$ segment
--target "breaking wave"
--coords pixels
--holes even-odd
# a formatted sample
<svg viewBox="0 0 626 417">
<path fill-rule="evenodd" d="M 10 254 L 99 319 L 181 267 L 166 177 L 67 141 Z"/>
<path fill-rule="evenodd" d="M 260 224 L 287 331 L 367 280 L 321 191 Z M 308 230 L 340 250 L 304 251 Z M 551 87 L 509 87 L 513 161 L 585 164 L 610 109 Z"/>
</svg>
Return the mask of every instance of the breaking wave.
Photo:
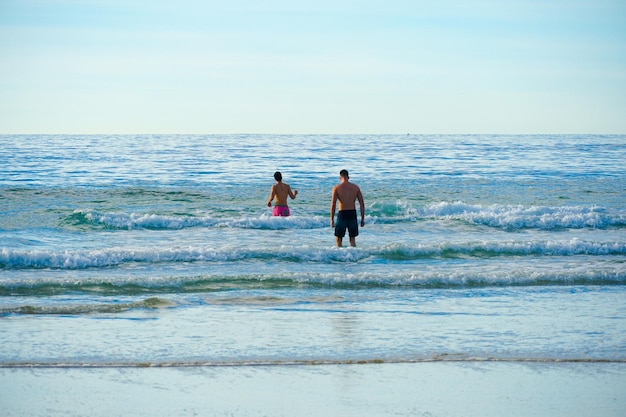
<svg viewBox="0 0 626 417">
<path fill-rule="evenodd" d="M 394 244 L 369 248 L 318 248 L 310 246 L 269 248 L 224 248 L 204 247 L 139 249 L 125 248 L 111 248 L 91 250 L 65 250 L 61 251 L 0 248 L 0 269 L 79 269 L 112 267 L 132 263 L 155 263 L 260 261 L 307 262 L 318 263 L 341 262 L 354 262 L 377 258 L 386 261 L 406 261 L 422 259 L 449 259 L 473 257 L 478 258 L 516 256 L 575 256 L 579 255 L 600 256 L 626 255 L 626 242 L 593 242 L 576 239 L 547 241 L 518 241 L 423 244 L 410 245 Z"/>
<path fill-rule="evenodd" d="M 458 221 L 507 230 L 526 229 L 532 228 L 545 230 L 594 228 L 599 229 L 626 227 L 626 213 L 606 209 L 601 207 L 567 206 L 557 207 L 500 205 L 496 204 L 487 206 L 466 204 L 462 202 L 441 202 L 419 207 L 401 201 L 394 204 L 374 204 L 366 210 L 368 223 L 401 223 L 427 220 L 444 221 Z M 84 226 L 108 229 L 134 229 L 175 230 L 200 227 L 211 228 L 228 227 L 232 228 L 276 230 L 285 229 L 311 229 L 328 227 L 327 214 L 297 215 L 286 218 L 275 218 L 268 214 L 235 216 L 231 217 L 191 214 L 172 214 L 109 212 L 100 212 L 96 210 L 79 209 L 63 220 L 64 224 L 72 226 Z"/>
</svg>

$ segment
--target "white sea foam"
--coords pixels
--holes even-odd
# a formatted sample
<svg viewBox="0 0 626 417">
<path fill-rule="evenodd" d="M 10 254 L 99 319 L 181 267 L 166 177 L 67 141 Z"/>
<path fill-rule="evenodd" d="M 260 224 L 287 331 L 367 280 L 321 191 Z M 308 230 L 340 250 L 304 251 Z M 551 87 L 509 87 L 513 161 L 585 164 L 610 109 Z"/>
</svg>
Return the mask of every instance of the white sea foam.
<svg viewBox="0 0 626 417">
<path fill-rule="evenodd" d="M 276 217 L 266 214 L 255 216 L 226 217 L 222 216 L 217 217 L 202 215 L 180 215 L 145 213 L 127 213 L 121 212 L 103 213 L 93 210 L 78 209 L 74 211 L 74 216 L 84 217 L 85 222 L 114 229 L 141 229 L 174 230 L 195 227 L 225 227 L 249 229 L 279 230 L 286 229 L 308 229 L 326 227 L 328 220 L 319 216 L 305 217 L 300 216 Z"/>
<path fill-rule="evenodd" d="M 576 229 L 581 228 L 604 228 L 612 226 L 626 226 L 626 213 L 622 212 L 612 213 L 601 207 L 594 206 L 590 207 L 569 206 L 547 207 L 539 206 L 505 205 L 493 204 L 488 206 L 472 205 L 461 202 L 442 202 L 427 206 L 414 212 L 417 216 L 434 219 L 448 219 L 465 221 L 471 223 L 506 229 L 519 229 L 528 228 L 547 229 L 570 228 Z"/>
<path fill-rule="evenodd" d="M 7 269 L 36 268 L 76 269 L 106 267 L 130 263 L 227 262 L 247 260 L 306 262 L 322 263 L 335 262 L 355 262 L 375 258 L 388 261 L 433 258 L 516 256 L 569 256 L 582 255 L 599 256 L 626 255 L 626 242 L 594 242 L 572 239 L 570 240 L 529 241 L 479 242 L 406 245 L 397 244 L 368 248 L 352 248 L 344 250 L 335 248 L 302 246 L 273 248 L 259 247 L 254 248 L 230 247 L 219 248 L 209 247 L 165 248 L 142 249 L 121 247 L 92 250 L 65 250 L 61 251 L 2 248 L 0 252 L 0 267 Z"/>
</svg>

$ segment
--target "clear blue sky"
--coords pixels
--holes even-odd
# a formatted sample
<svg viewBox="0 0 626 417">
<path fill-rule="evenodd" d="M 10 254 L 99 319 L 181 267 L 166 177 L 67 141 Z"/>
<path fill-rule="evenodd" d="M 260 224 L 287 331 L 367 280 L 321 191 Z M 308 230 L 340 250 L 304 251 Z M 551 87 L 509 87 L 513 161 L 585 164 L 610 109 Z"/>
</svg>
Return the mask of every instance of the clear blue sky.
<svg viewBox="0 0 626 417">
<path fill-rule="evenodd" d="M 482 1 L 460 0 L 218 0 L 0 0 L 0 133 L 626 133 L 626 0 L 500 0 Z"/>
</svg>

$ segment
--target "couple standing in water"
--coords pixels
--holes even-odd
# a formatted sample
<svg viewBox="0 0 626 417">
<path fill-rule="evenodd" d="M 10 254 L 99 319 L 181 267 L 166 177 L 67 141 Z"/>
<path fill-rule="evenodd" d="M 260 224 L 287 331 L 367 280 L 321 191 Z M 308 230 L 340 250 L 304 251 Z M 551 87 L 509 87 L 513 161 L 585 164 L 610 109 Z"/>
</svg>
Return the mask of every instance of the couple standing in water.
<svg viewBox="0 0 626 417">
<path fill-rule="evenodd" d="M 350 246 L 356 246 L 356 238 L 359 234 L 356 207 L 356 201 L 358 201 L 360 210 L 361 217 L 360 226 L 364 226 L 365 209 L 363 197 L 360 189 L 357 185 L 350 182 L 348 170 L 340 170 L 340 183 L 333 187 L 330 212 L 330 226 L 335 229 L 336 245 L 341 248 L 347 229 L 349 236 Z M 289 216 L 290 213 L 287 202 L 287 196 L 294 200 L 298 193 L 297 189 L 292 191 L 290 186 L 282 181 L 282 175 L 279 171 L 273 175 L 276 183 L 272 186 L 270 196 L 267 203 L 268 207 L 272 207 L 272 200 L 275 199 L 275 205 L 273 211 L 273 216 Z M 337 222 L 335 222 L 335 216 L 337 201 L 339 201 L 339 209 L 337 217 Z"/>
</svg>

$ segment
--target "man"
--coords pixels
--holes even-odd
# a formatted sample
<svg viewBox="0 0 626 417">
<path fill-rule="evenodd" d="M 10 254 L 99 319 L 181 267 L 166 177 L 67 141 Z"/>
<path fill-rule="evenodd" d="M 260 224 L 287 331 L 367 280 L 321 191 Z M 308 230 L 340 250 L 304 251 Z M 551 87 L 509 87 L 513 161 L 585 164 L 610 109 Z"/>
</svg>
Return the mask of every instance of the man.
<svg viewBox="0 0 626 417">
<path fill-rule="evenodd" d="M 349 234 L 350 246 L 355 247 L 356 243 L 355 239 L 358 234 L 357 216 L 355 202 L 359 201 L 361 220 L 360 225 L 364 227 L 365 210 L 363 197 L 360 188 L 356 185 L 349 182 L 349 175 L 346 169 L 340 171 L 340 177 L 341 183 L 333 187 L 330 214 L 330 226 L 335 228 L 336 243 L 337 247 L 342 247 L 342 241 L 347 229 Z M 339 211 L 337 217 L 337 225 L 334 220 L 337 200 L 339 201 Z"/>
<path fill-rule="evenodd" d="M 287 200 L 288 195 L 291 199 L 295 199 L 298 193 L 297 189 L 292 191 L 290 186 L 282 182 L 282 174 L 278 171 L 273 175 L 276 182 L 272 187 L 270 196 L 266 206 L 272 207 L 272 201 L 275 197 L 275 205 L 273 211 L 273 216 L 283 216 L 285 217 L 290 215 L 290 211 L 288 207 Z"/>
</svg>

